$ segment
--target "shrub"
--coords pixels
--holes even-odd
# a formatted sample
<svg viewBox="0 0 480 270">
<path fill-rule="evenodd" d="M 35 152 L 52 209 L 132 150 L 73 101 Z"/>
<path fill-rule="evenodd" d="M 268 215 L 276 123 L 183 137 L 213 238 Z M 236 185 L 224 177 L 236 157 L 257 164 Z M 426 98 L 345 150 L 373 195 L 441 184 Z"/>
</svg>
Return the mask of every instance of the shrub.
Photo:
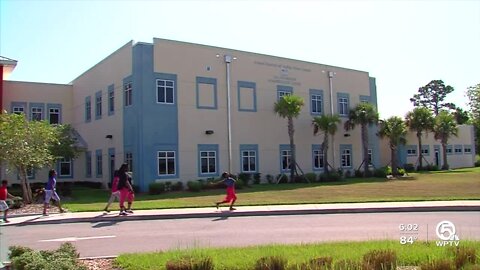
<svg viewBox="0 0 480 270">
<path fill-rule="evenodd" d="M 274 183 L 274 179 L 273 181 L 274 177 L 270 174 L 267 174 L 266 177 L 267 182 L 270 184 Z"/>
<path fill-rule="evenodd" d="M 345 175 L 346 178 L 351 178 L 352 176 L 352 172 L 349 170 L 347 170 L 344 175 Z"/>
<path fill-rule="evenodd" d="M 242 180 L 246 186 L 249 186 L 250 184 L 251 178 L 252 180 L 252 174 L 248 173 L 241 173 L 238 175 L 238 179 Z"/>
<path fill-rule="evenodd" d="M 350 260 L 343 260 L 336 262 L 333 267 L 334 270 L 347 270 L 345 269 L 352 270 L 362 270 L 362 267 L 360 263 L 356 261 Z"/>
<path fill-rule="evenodd" d="M 421 264 L 421 269 L 424 270 L 451 270 L 455 269 L 453 266 L 451 261 L 446 259 L 439 259 L 430 262 Z"/>
<path fill-rule="evenodd" d="M 480 167 L 480 160 L 477 160 L 474 164 L 475 167 Z"/>
<path fill-rule="evenodd" d="M 238 189 L 241 189 L 245 187 L 245 183 L 240 179 L 236 179 L 235 187 Z"/>
<path fill-rule="evenodd" d="M 269 257 L 263 257 L 258 260 L 257 261 L 254 268 L 256 270 L 282 270 L 286 269 L 287 261 L 285 258 L 277 256 L 271 256 Z"/>
<path fill-rule="evenodd" d="M 177 182 L 171 186 L 171 190 L 174 191 L 182 191 L 184 189 L 183 182 Z"/>
<path fill-rule="evenodd" d="M 315 258 L 310 260 L 306 265 L 304 264 L 301 268 L 301 269 L 318 270 L 328 269 L 332 269 L 332 261 L 333 261 L 332 257 L 318 257 L 320 258 Z"/>
<path fill-rule="evenodd" d="M 254 184 L 260 184 L 261 182 L 261 173 L 255 173 L 253 176 L 254 182 L 253 180 Z"/>
<path fill-rule="evenodd" d="M 328 178 L 328 175 L 324 173 L 321 173 L 318 177 L 318 181 L 321 182 L 327 182 Z"/>
<path fill-rule="evenodd" d="M 75 247 L 70 243 L 65 243 L 60 246 L 60 248 L 54 251 L 36 251 L 26 248 L 18 247 L 10 248 L 11 253 L 15 255 L 11 256 L 13 269 L 24 270 L 55 270 L 59 269 L 78 270 L 86 270 L 86 267 L 78 263 L 77 259 L 79 255 L 76 251 Z"/>
<path fill-rule="evenodd" d="M 58 189 L 60 195 L 65 197 L 73 195 L 72 194 L 72 189 L 73 183 L 69 182 L 60 182 L 56 185 L 58 185 L 57 189 Z"/>
<path fill-rule="evenodd" d="M 166 187 L 165 183 L 158 182 L 154 182 L 149 184 L 149 194 L 151 195 L 155 195 L 160 194 L 166 191 Z"/>
<path fill-rule="evenodd" d="M 373 250 L 363 255 L 363 264 L 365 269 L 370 270 L 396 270 L 396 252 L 392 250 Z"/>
<path fill-rule="evenodd" d="M 326 182 L 336 182 L 341 180 L 342 176 L 341 177 L 340 173 L 336 172 L 328 172 L 330 173 L 326 175 L 325 183 Z"/>
<path fill-rule="evenodd" d="M 187 183 L 187 187 L 189 191 L 197 192 L 201 191 L 202 187 L 202 185 L 200 181 L 198 180 L 194 181 L 188 181 Z"/>
<path fill-rule="evenodd" d="M 76 187 L 85 187 L 89 188 L 100 189 L 102 188 L 102 184 L 101 182 L 83 181 L 78 181 L 73 183 L 73 185 Z M 43 183 L 42 188 L 44 185 Z"/>
<path fill-rule="evenodd" d="M 172 182 L 168 181 L 166 182 L 165 183 L 165 191 L 167 192 L 172 190 Z"/>
<path fill-rule="evenodd" d="M 356 171 L 355 169 L 354 176 L 358 178 L 359 178 L 363 177 L 363 171 L 362 171 L 358 169 Z"/>
<path fill-rule="evenodd" d="M 304 177 L 309 181 L 307 182 L 313 183 L 317 181 L 317 175 L 314 173 L 308 173 L 304 175 L 306 176 Z"/>
<path fill-rule="evenodd" d="M 293 179 L 293 182 L 291 183 L 306 183 L 307 181 L 307 180 L 304 175 L 295 175 Z"/>
<path fill-rule="evenodd" d="M 380 168 L 379 168 L 374 171 L 374 177 L 381 178 L 386 178 L 387 175 L 386 168 L 384 167 Z"/>
<path fill-rule="evenodd" d="M 406 172 L 410 173 L 415 171 L 415 167 L 414 164 L 410 163 L 406 163 L 403 168 L 404 168 Z"/>
<path fill-rule="evenodd" d="M 10 246 L 9 249 L 9 253 L 10 251 L 9 257 L 12 258 L 20 256 L 25 253 L 27 252 L 31 252 L 34 250 L 28 247 L 20 246 Z"/>
<path fill-rule="evenodd" d="M 476 252 L 475 248 L 471 247 L 456 247 L 454 250 L 455 259 L 455 263 L 456 269 L 460 269 L 464 266 L 468 264 L 475 264 L 476 262 Z"/>
<path fill-rule="evenodd" d="M 277 183 L 288 183 L 289 181 L 289 179 L 287 175 L 285 174 L 279 174 L 278 176 L 277 174 L 276 180 L 277 178 Z"/>
<path fill-rule="evenodd" d="M 398 174 L 401 175 L 405 175 L 406 171 L 406 170 L 402 168 L 398 168 Z"/>
<path fill-rule="evenodd" d="M 197 258 L 185 257 L 178 260 L 170 261 L 169 260 L 166 264 L 166 269 L 169 270 L 213 270 L 214 266 L 211 258 L 210 257 L 202 258 Z"/>
</svg>

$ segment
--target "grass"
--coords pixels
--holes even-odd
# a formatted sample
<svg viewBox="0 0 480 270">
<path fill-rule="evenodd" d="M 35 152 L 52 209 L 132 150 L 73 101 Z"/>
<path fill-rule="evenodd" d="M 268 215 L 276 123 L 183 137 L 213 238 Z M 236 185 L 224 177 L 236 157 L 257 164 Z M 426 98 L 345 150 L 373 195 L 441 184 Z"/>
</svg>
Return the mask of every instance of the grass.
<svg viewBox="0 0 480 270">
<path fill-rule="evenodd" d="M 271 245 L 236 248 L 194 248 L 186 250 L 175 250 L 164 252 L 125 254 L 119 256 L 115 261 L 121 268 L 126 270 L 133 269 L 145 270 L 150 269 L 164 269 L 165 265 L 167 261 L 178 260 L 187 256 L 194 258 L 199 258 L 210 257 L 215 265 L 215 269 L 253 269 L 253 266 L 260 257 L 277 256 L 282 257 L 288 260 L 288 264 L 292 265 L 305 263 L 315 258 L 324 257 L 333 257 L 333 263 L 343 260 L 352 260 L 360 263 L 365 254 L 373 250 L 392 250 L 396 252 L 397 261 L 397 265 L 402 266 L 416 266 L 433 260 L 444 259 L 448 259 L 453 261 L 455 256 L 453 248 L 437 247 L 434 242 L 416 242 L 412 245 L 402 245 L 395 241 L 386 240 L 384 241 L 350 242 L 338 242 L 315 244 L 285 245 Z M 462 241 L 461 246 L 474 248 L 477 255 L 477 264 L 480 259 L 480 241 Z"/>
<path fill-rule="evenodd" d="M 402 201 L 453 200 L 467 200 L 480 199 L 480 167 L 445 171 L 416 173 L 412 174 L 414 180 L 389 180 L 377 178 L 351 178 L 339 182 L 327 183 L 293 184 L 263 184 L 237 190 L 238 201 L 237 205 L 264 205 L 287 204 L 330 203 L 377 202 Z M 157 195 L 137 194 L 134 204 L 134 209 L 158 209 L 196 207 L 212 207 L 214 202 L 224 198 L 224 190 L 209 190 L 198 192 L 173 192 Z M 75 188 L 71 198 L 62 202 L 72 212 L 89 211 L 98 211 L 104 208 L 109 196 L 109 191 L 86 188 Z M 118 209 L 118 203 L 113 203 L 112 211 Z"/>
</svg>

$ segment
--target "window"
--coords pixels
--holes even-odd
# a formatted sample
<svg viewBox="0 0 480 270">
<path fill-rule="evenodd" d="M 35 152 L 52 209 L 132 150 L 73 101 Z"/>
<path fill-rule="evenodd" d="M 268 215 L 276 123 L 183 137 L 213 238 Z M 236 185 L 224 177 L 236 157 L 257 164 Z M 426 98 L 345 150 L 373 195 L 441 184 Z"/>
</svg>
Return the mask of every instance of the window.
<svg viewBox="0 0 480 270">
<path fill-rule="evenodd" d="M 126 154 L 125 152 L 125 163 L 129 164 L 128 165 L 129 170 L 132 171 L 133 171 L 133 154 L 131 152 L 127 152 Z"/>
<path fill-rule="evenodd" d="M 447 154 L 453 154 L 453 150 L 452 145 L 447 145 L 447 149 L 446 150 Z"/>
<path fill-rule="evenodd" d="M 283 96 L 290 95 L 293 93 L 293 88 L 289 86 L 287 86 L 277 85 L 277 100 L 280 100 Z"/>
<path fill-rule="evenodd" d="M 463 150 L 462 152 L 462 146 L 460 145 L 455 145 L 454 152 L 455 150 L 455 154 L 462 154 Z"/>
<path fill-rule="evenodd" d="M 174 175 L 176 174 L 175 153 L 174 151 L 159 151 L 158 154 L 158 175 Z"/>
<path fill-rule="evenodd" d="M 200 152 L 201 162 L 201 173 L 204 174 L 208 174 L 215 173 L 217 172 L 216 167 L 216 152 L 214 151 L 202 151 Z"/>
<path fill-rule="evenodd" d="M 315 149 L 317 150 L 313 150 L 313 165 L 314 169 L 318 170 L 319 169 L 324 169 L 325 163 L 323 150 L 321 149 Z"/>
<path fill-rule="evenodd" d="M 71 159 L 63 158 L 59 160 L 59 177 L 72 176 L 72 164 Z"/>
<path fill-rule="evenodd" d="M 15 114 L 23 114 L 24 112 L 24 107 L 13 107 L 12 112 Z"/>
<path fill-rule="evenodd" d="M 417 150 L 415 146 L 408 148 L 407 151 L 407 155 L 412 156 L 418 155 L 417 154 Z"/>
<path fill-rule="evenodd" d="M 102 152 L 101 150 L 97 150 L 96 155 L 96 173 L 97 177 L 102 177 L 103 171 L 103 165 Z"/>
<path fill-rule="evenodd" d="M 322 112 L 322 96 L 320 95 L 315 94 L 311 95 L 311 113 L 314 114 L 321 114 Z"/>
<path fill-rule="evenodd" d="M 85 121 L 87 122 L 91 121 L 91 97 L 89 96 L 90 97 L 86 97 L 85 102 Z"/>
<path fill-rule="evenodd" d="M 34 179 L 35 177 L 35 171 L 32 167 L 28 167 L 26 170 L 26 175 L 28 179 Z"/>
<path fill-rule="evenodd" d="M 60 109 L 58 108 L 50 108 L 49 111 L 49 123 L 52 124 L 59 124 L 60 120 Z"/>
<path fill-rule="evenodd" d="M 256 172 L 256 151 L 252 150 L 244 150 L 246 151 L 242 151 L 242 172 L 248 173 L 251 172 Z"/>
<path fill-rule="evenodd" d="M 339 114 L 342 115 L 348 115 L 348 99 L 346 98 L 339 98 Z"/>
<path fill-rule="evenodd" d="M 352 152 L 351 145 L 342 145 L 340 146 L 341 152 L 341 167 L 351 167 L 352 165 L 352 158 L 351 154 Z"/>
<path fill-rule="evenodd" d="M 368 155 L 367 159 L 369 166 L 373 166 L 373 151 L 372 149 L 368 149 Z"/>
<path fill-rule="evenodd" d="M 133 95 L 132 82 L 128 82 L 124 84 L 125 103 L 125 106 L 131 106 L 133 103 Z"/>
<path fill-rule="evenodd" d="M 279 99 L 283 97 L 284 96 L 292 95 L 291 94 L 291 93 L 284 91 L 279 91 L 278 94 Z"/>
<path fill-rule="evenodd" d="M 290 171 L 291 167 L 292 167 L 291 160 L 291 151 L 289 150 L 282 150 L 281 153 L 281 160 L 282 168 L 281 166 L 282 171 Z"/>
<path fill-rule="evenodd" d="M 471 146 L 467 145 L 465 145 L 464 148 L 464 154 L 471 154 L 472 153 L 471 148 Z"/>
<path fill-rule="evenodd" d="M 96 119 L 101 119 L 102 113 L 102 95 L 101 91 L 96 93 L 95 104 L 95 113 Z"/>
<path fill-rule="evenodd" d="M 92 176 L 92 154 L 89 150 L 87 153 L 86 151 L 86 169 L 85 173 L 88 178 Z"/>
<path fill-rule="evenodd" d="M 174 81 L 170 80 L 167 80 L 157 79 L 156 83 L 157 91 L 157 103 L 170 104 L 174 104 Z"/>
<path fill-rule="evenodd" d="M 110 85 L 108 88 L 108 115 L 113 115 L 115 109 L 115 105 L 114 100 L 115 102 L 114 91 L 114 85 Z"/>
<path fill-rule="evenodd" d="M 429 150 L 428 146 L 422 146 L 422 154 L 425 155 L 429 155 Z"/>
<path fill-rule="evenodd" d="M 241 111 L 246 111 L 255 112 L 257 111 L 256 102 L 256 83 L 252 82 L 240 81 L 237 82 L 238 90 L 238 110 Z"/>
<path fill-rule="evenodd" d="M 31 117 L 32 121 L 41 121 L 42 119 L 42 108 L 40 107 L 32 107 L 31 110 L 31 114 L 32 112 Z"/>
</svg>

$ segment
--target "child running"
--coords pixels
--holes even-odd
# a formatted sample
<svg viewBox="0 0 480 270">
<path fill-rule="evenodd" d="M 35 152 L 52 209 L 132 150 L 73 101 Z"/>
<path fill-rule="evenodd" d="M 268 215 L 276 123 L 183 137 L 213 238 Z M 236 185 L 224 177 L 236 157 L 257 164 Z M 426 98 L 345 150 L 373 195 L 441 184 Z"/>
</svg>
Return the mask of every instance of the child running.
<svg viewBox="0 0 480 270">
<path fill-rule="evenodd" d="M 231 176 L 228 172 L 224 172 L 222 175 L 222 180 L 219 182 L 223 182 L 227 187 L 226 192 L 226 196 L 224 200 L 220 202 L 216 202 L 216 208 L 218 209 L 220 204 L 225 203 L 229 203 L 230 201 L 230 210 L 237 210 L 233 206 L 237 198 L 236 196 L 235 189 L 235 179 L 231 177 Z"/>
<path fill-rule="evenodd" d="M 120 192 L 118 189 L 119 175 L 119 171 L 117 170 L 115 170 L 111 188 L 111 195 L 108 202 L 107 203 L 106 207 L 104 209 L 105 212 L 109 213 L 111 211 L 108 209 L 112 202 L 114 202 L 116 198 L 119 202 L 120 200 Z"/>
<path fill-rule="evenodd" d="M 64 213 L 66 211 L 61 207 L 60 198 L 56 192 L 56 178 L 57 172 L 53 169 L 52 168 L 49 172 L 49 178 L 45 188 L 45 198 L 43 211 L 43 215 L 45 216 L 49 215 L 47 213 L 47 209 L 50 203 L 51 198 L 52 199 L 56 202 L 59 209 L 60 213 Z"/>
<path fill-rule="evenodd" d="M 119 202 L 120 206 L 120 211 L 119 215 L 127 215 L 127 209 L 126 209 L 124 204 L 126 199 L 130 200 L 130 196 L 131 197 L 133 193 L 133 189 L 131 183 L 130 185 L 129 177 L 127 173 L 128 169 L 128 164 L 124 163 L 120 168 L 118 171 L 119 172 L 119 176 L 118 189 L 120 192 L 120 198 Z M 131 207 L 131 203 L 129 203 L 129 207 Z"/>
</svg>

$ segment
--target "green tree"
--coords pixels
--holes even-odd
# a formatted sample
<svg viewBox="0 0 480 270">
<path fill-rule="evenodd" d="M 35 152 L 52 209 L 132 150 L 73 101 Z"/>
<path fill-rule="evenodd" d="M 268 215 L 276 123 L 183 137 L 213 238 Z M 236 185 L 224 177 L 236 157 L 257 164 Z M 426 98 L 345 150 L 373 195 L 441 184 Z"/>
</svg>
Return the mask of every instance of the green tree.
<svg viewBox="0 0 480 270">
<path fill-rule="evenodd" d="M 405 137 L 407 133 L 407 127 L 404 121 L 400 117 L 394 116 L 384 120 L 380 121 L 380 125 L 378 135 L 381 138 L 388 138 L 389 142 L 389 146 L 391 150 L 391 157 L 392 175 L 398 175 L 398 163 L 397 156 L 398 146 L 401 144 L 406 144 L 406 140 Z"/>
<path fill-rule="evenodd" d="M 53 155 L 60 158 L 73 159 L 78 157 L 79 153 L 83 150 L 77 143 L 76 136 L 76 132 L 72 126 L 68 124 L 64 124 L 60 125 L 53 125 L 57 130 L 58 137 L 59 143 L 50 145 L 50 150 Z"/>
<path fill-rule="evenodd" d="M 378 125 L 379 115 L 375 108 L 372 104 L 366 103 L 359 103 L 356 107 L 349 111 L 349 116 L 347 121 L 345 122 L 344 127 L 346 131 L 353 129 L 356 125 L 360 125 L 361 129 L 361 135 L 363 154 L 363 159 L 362 163 L 364 176 L 368 176 L 368 170 L 369 166 L 368 159 L 368 148 L 369 144 L 368 133 L 368 125 Z"/>
<path fill-rule="evenodd" d="M 294 140 L 294 126 L 293 119 L 298 117 L 304 104 L 304 100 L 300 97 L 295 95 L 285 95 L 277 101 L 274 105 L 274 112 L 283 118 L 286 118 L 288 122 L 288 133 L 289 137 L 291 154 L 290 175 L 290 180 L 293 182 L 296 171 L 296 154 Z"/>
<path fill-rule="evenodd" d="M 314 127 L 314 136 L 320 132 L 324 132 L 324 137 L 322 145 L 322 150 L 324 157 L 324 170 L 327 175 L 329 173 L 328 152 L 329 145 L 328 136 L 334 136 L 338 128 L 338 124 L 342 122 L 339 115 L 323 115 L 319 116 L 313 118 L 312 123 Z"/>
<path fill-rule="evenodd" d="M 56 158 L 50 151 L 52 145 L 58 144 L 58 129 L 44 121 L 27 121 L 24 114 L 8 114 L 5 112 L 0 115 L 0 160 L 6 163 L 9 168 L 17 170 L 20 176 L 23 195 L 23 200 L 27 203 L 32 203 L 32 194 L 29 183 L 27 180 L 27 169 L 41 168 L 46 166 L 50 166 L 55 162 Z"/>
<path fill-rule="evenodd" d="M 424 107 L 416 107 L 411 111 L 407 113 L 405 121 L 407 125 L 411 131 L 415 132 L 418 140 L 419 157 L 418 155 L 418 167 L 419 169 L 423 168 L 423 163 L 422 142 L 422 137 L 423 135 L 433 131 L 435 120 L 432 113 L 428 108 Z"/>
<path fill-rule="evenodd" d="M 466 94 L 469 100 L 469 111 L 471 119 L 471 121 L 474 127 L 475 131 L 475 143 L 476 153 L 480 153 L 480 83 L 474 86 L 468 87 Z"/>
<path fill-rule="evenodd" d="M 447 150 L 448 140 L 453 136 L 458 136 L 458 129 L 456 121 L 454 115 L 446 111 L 441 111 L 435 118 L 435 124 L 434 129 L 435 139 L 440 141 L 442 146 L 443 157 L 443 161 L 442 170 L 448 170 L 449 168 L 447 157 Z"/>
<path fill-rule="evenodd" d="M 470 121 L 469 117 L 468 112 L 463 110 L 462 108 L 458 107 L 457 107 L 453 113 L 456 121 L 458 125 L 468 124 Z"/>
<path fill-rule="evenodd" d="M 452 109 L 452 110 L 456 108 L 455 104 L 451 103 L 444 102 L 446 96 L 454 91 L 454 87 L 444 84 L 443 80 L 433 80 L 425 86 L 419 88 L 418 93 L 413 96 L 410 100 L 414 105 L 416 107 L 421 106 L 425 107 L 429 109 L 433 112 L 435 116 L 438 115 L 439 111 L 443 109 Z"/>
</svg>

